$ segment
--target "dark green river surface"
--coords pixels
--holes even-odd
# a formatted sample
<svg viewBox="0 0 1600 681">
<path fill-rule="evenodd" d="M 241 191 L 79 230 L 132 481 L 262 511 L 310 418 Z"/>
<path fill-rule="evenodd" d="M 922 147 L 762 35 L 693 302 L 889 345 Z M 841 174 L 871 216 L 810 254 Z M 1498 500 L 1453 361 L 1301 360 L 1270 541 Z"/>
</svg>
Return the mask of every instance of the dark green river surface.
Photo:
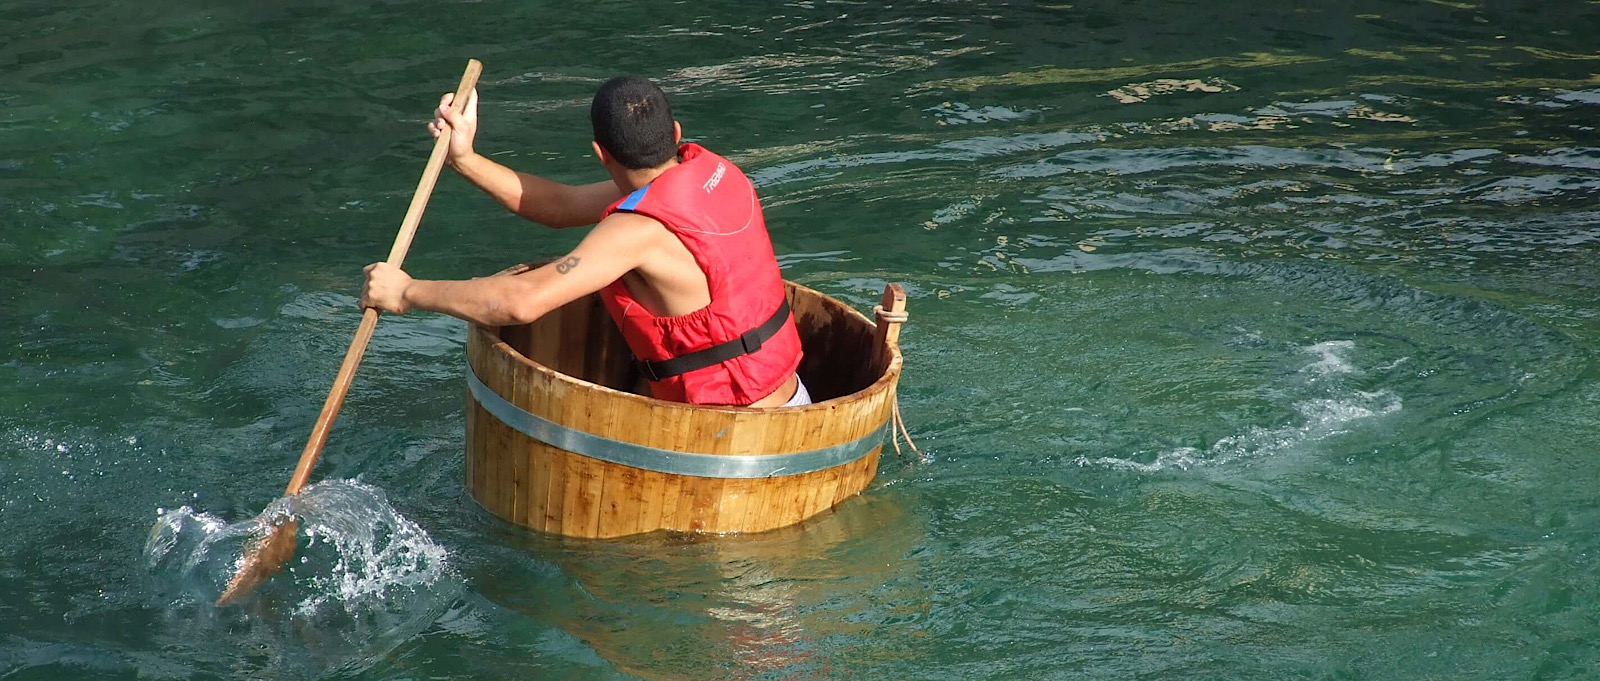
<svg viewBox="0 0 1600 681">
<path fill-rule="evenodd" d="M 352 678 L 357 679 L 1600 679 L 1600 5 L 1593 1 L 921 3 L 384 3 L 0 1 L 0 679 Z M 868 491 L 804 525 L 754 536 L 571 541 L 530 534 L 485 514 L 462 489 L 464 323 L 434 314 L 384 318 L 307 494 L 278 500 L 359 318 L 360 267 L 385 255 L 432 143 L 423 126 L 470 56 L 485 61 L 479 151 L 517 168 L 572 182 L 605 179 L 588 150 L 587 102 L 598 82 L 623 71 L 655 78 L 670 94 L 687 136 L 736 160 L 757 183 L 786 276 L 867 310 L 889 280 L 911 293 L 901 406 L 926 459 L 888 455 Z M 406 265 L 417 277 L 464 278 L 562 252 L 580 237 L 524 223 L 447 171 Z M 270 508 L 305 518 L 297 562 L 240 608 L 212 608 L 255 516 Z"/>
</svg>

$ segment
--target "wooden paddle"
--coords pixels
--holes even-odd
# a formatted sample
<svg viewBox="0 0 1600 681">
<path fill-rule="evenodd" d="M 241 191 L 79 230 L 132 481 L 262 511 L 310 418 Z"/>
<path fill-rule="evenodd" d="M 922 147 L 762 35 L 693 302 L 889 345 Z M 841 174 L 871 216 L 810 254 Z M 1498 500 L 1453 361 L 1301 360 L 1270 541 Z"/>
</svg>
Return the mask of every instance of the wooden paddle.
<svg viewBox="0 0 1600 681">
<path fill-rule="evenodd" d="M 379 311 L 369 308 L 364 311 L 361 323 L 348 350 L 286 491 L 286 496 L 299 493 L 308 481 L 311 471 L 318 459 L 378 321 Z M 214 605 L 224 607 L 240 600 L 273 574 L 293 555 L 296 544 L 297 524 L 292 519 L 274 527 L 265 535 L 257 538 L 247 547 L 241 566 Z M 450 134 L 439 136 L 428 160 L 387 260 L 389 264 L 399 267 L 403 262 L 448 153 Z M 482 70 L 481 62 L 469 60 L 451 105 L 456 112 L 462 112 Z"/>
</svg>

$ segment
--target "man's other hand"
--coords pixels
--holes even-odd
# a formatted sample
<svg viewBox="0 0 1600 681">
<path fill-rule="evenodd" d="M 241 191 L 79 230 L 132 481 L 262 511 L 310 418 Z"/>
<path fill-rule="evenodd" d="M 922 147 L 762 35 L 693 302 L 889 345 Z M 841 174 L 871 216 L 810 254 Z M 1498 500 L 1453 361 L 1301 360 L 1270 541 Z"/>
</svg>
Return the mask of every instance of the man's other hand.
<svg viewBox="0 0 1600 681">
<path fill-rule="evenodd" d="M 427 126 L 435 139 L 444 134 L 451 135 L 447 160 L 453 167 L 462 160 L 474 154 L 473 144 L 478 124 L 477 108 L 478 96 L 475 88 L 469 96 L 464 112 L 459 114 L 451 109 L 455 93 L 447 93 L 442 96 L 434 118 Z"/>
<path fill-rule="evenodd" d="M 408 312 L 410 308 L 405 295 L 413 280 L 409 275 L 399 268 L 386 262 L 379 262 L 367 266 L 364 270 L 366 278 L 359 304 L 364 308 L 374 308 L 382 312 L 401 314 Z"/>
</svg>

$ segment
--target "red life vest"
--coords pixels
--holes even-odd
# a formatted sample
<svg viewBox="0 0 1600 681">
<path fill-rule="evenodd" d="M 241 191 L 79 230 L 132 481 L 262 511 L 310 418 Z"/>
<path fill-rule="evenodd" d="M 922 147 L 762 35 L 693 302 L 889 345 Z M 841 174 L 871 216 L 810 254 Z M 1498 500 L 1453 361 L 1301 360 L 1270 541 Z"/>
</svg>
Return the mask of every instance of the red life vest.
<svg viewBox="0 0 1600 681">
<path fill-rule="evenodd" d="M 785 289 L 753 184 L 734 164 L 693 143 L 679 147 L 680 163 L 608 208 L 604 216 L 623 210 L 657 219 L 686 246 L 707 278 L 711 303 L 685 316 L 655 317 L 634 299 L 621 279 L 600 290 L 600 295 L 637 359 L 655 362 L 672 359 L 737 339 L 773 318 L 785 298 Z M 797 370 L 801 356 L 801 344 L 791 314 L 776 333 L 756 350 L 713 365 L 649 382 L 654 398 L 708 405 L 748 405 L 774 392 Z"/>
</svg>

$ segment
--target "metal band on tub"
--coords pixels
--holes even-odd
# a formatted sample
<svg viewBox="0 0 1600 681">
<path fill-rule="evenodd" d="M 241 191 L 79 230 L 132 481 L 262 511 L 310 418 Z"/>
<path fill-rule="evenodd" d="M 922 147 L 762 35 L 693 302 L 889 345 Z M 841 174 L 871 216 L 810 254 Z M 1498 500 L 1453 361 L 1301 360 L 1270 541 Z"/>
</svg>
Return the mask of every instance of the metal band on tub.
<svg viewBox="0 0 1600 681">
<path fill-rule="evenodd" d="M 483 408 L 507 426 L 531 438 L 562 450 L 629 467 L 670 474 L 716 478 L 761 478 L 803 474 L 827 469 L 858 460 L 883 444 L 887 422 L 857 440 L 815 450 L 771 455 L 726 455 L 680 452 L 615 440 L 567 427 L 528 412 L 512 404 L 483 383 L 469 366 L 466 375 L 470 393 Z"/>
</svg>

